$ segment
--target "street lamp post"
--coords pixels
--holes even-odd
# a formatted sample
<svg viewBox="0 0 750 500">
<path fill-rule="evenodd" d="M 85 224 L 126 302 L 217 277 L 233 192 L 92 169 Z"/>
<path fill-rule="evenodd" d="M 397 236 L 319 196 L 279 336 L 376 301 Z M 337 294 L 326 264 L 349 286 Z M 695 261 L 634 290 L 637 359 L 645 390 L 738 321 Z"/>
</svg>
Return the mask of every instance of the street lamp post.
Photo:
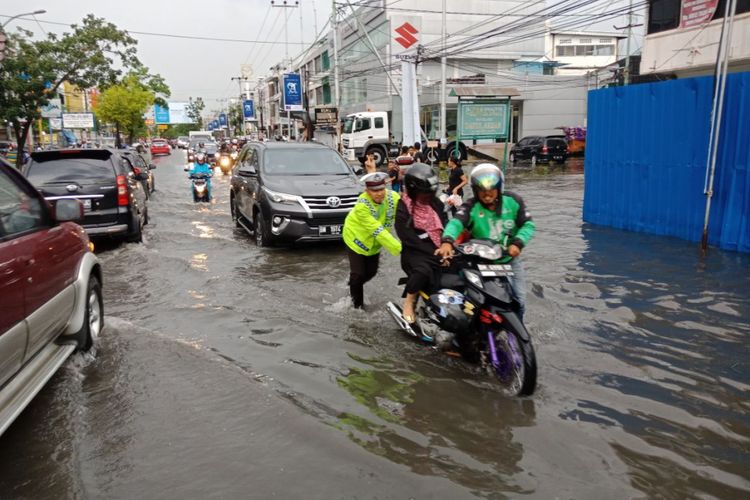
<svg viewBox="0 0 750 500">
<path fill-rule="evenodd" d="M 2 24 L 2 28 L 3 28 L 7 25 L 13 20 L 17 18 L 23 17 L 31 15 L 35 15 L 42 14 L 46 13 L 46 10 L 42 9 L 31 12 L 29 12 L 20 14 L 10 17 L 7 21 Z"/>
</svg>

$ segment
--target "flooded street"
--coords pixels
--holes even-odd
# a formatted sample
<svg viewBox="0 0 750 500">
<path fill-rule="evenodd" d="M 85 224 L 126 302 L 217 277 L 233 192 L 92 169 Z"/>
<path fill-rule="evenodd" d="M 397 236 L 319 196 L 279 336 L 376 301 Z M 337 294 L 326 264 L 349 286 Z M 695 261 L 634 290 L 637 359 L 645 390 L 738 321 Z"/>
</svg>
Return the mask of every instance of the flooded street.
<svg viewBox="0 0 750 500">
<path fill-rule="evenodd" d="M 490 380 L 478 376 L 471 367 L 404 337 L 384 308 L 387 301 L 401 297 L 399 259 L 383 252 L 379 276 L 365 286 L 366 312 L 352 310 L 348 301 L 348 264 L 343 244 L 260 249 L 248 234 L 235 228 L 229 213 L 229 177 L 215 176 L 213 204 L 192 203 L 181 151 L 157 160 L 156 187 L 143 244 L 102 245 L 106 326 L 95 355 L 75 355 L 0 439 L 0 498 L 501 498 L 525 495 L 536 498 L 750 497 L 750 256 L 712 249 L 707 259 L 700 259 L 697 243 L 591 226 L 581 222 L 583 175 L 578 167 L 511 170 L 507 187 L 523 196 L 536 221 L 538 233 L 523 255 L 529 279 L 528 327 L 534 339 L 539 367 L 538 393 L 524 400 L 502 399 Z"/>
</svg>

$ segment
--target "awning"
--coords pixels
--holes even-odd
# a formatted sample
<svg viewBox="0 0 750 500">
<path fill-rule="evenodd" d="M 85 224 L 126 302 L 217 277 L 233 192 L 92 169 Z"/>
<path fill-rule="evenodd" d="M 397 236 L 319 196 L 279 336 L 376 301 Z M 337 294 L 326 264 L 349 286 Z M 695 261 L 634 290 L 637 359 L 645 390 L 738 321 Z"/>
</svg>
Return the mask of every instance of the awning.
<svg viewBox="0 0 750 500">
<path fill-rule="evenodd" d="M 516 88 L 485 85 L 465 85 L 463 86 L 457 86 L 451 89 L 449 95 L 457 97 L 513 97 L 521 95 Z"/>
</svg>

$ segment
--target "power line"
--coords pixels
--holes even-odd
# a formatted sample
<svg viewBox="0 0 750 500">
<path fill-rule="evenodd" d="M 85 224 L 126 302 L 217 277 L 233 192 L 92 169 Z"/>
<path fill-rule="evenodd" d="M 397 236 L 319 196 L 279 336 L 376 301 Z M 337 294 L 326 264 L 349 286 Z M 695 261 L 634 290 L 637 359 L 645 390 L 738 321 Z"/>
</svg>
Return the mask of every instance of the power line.
<svg viewBox="0 0 750 500">
<path fill-rule="evenodd" d="M 275 42 L 256 40 L 233 38 L 225 38 L 209 37 L 193 35 L 186 35 L 163 33 L 138 31 L 130 30 L 123 28 L 123 30 L 130 34 L 163 37 L 167 38 L 186 39 L 206 41 L 217 42 L 243 43 L 264 44 L 270 44 Z M 72 27 L 72 23 L 56 22 L 44 20 L 45 21 L 36 21 L 39 23 L 63 26 Z M 306 45 L 302 42 L 288 42 L 297 45 Z M 25 19 L 19 19 L 19 21 L 34 22 L 33 20 Z M 10 18 L 12 16 L 0 14 L 0 17 Z"/>
</svg>

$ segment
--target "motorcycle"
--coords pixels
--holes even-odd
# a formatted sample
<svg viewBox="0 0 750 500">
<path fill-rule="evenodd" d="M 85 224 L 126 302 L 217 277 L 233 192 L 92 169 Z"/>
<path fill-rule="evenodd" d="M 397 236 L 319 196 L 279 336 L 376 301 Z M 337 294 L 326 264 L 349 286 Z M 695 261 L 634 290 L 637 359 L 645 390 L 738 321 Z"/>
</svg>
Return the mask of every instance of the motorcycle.
<svg viewBox="0 0 750 500">
<path fill-rule="evenodd" d="M 480 367 L 499 382 L 503 393 L 509 396 L 530 396 L 535 390 L 537 375 L 536 359 L 531 337 L 518 314 L 519 305 L 512 290 L 510 279 L 514 275 L 510 264 L 495 264 L 503 255 L 503 248 L 494 242 L 483 240 L 471 240 L 456 246 L 456 263 L 460 271 L 456 274 L 442 274 L 436 290 L 429 293 L 420 290 L 415 309 L 416 323 L 411 325 L 404 319 L 401 307 L 389 301 L 386 308 L 404 332 L 450 354 L 450 349 L 458 348 L 460 355 L 468 361 L 478 363 Z M 405 284 L 404 278 L 398 284 Z"/>
<path fill-rule="evenodd" d="M 219 166 L 222 172 L 222 173 L 226 175 L 230 173 L 236 161 L 238 154 L 236 151 L 230 153 L 222 152 L 219 161 Z"/>
<path fill-rule="evenodd" d="M 189 175 L 192 182 L 192 190 L 194 202 L 202 202 L 200 201 L 210 202 L 211 197 L 208 184 L 211 175 L 203 173 L 196 173 Z"/>
</svg>

